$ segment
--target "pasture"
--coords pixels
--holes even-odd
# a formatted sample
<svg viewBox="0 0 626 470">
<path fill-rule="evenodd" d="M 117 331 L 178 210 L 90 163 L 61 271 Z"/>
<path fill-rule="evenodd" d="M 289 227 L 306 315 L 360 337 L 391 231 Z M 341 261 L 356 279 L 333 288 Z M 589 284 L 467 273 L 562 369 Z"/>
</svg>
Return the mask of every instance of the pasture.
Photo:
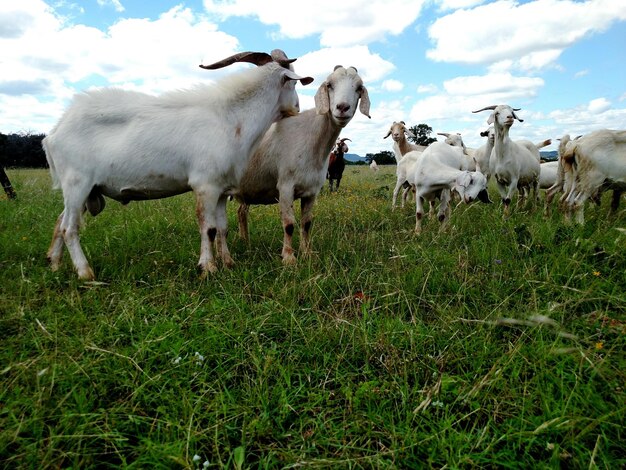
<svg viewBox="0 0 626 470">
<path fill-rule="evenodd" d="M 66 251 L 60 271 L 51 273 L 45 258 L 55 220 L 62 208 L 61 191 L 53 191 L 46 170 L 8 170 L 19 199 L 0 201 L 0 459 L 7 468 L 569 468 L 617 468 L 626 466 L 626 357 L 626 232 L 626 203 L 615 216 L 608 217 L 608 194 L 600 207 L 587 206 L 585 226 L 565 225 L 557 211 L 546 221 L 541 210 L 515 209 L 506 221 L 495 190 L 491 189 L 492 205 L 459 206 L 442 233 L 435 219 L 426 219 L 422 236 L 414 237 L 414 204 L 390 212 L 395 166 L 379 170 L 347 166 L 340 191 L 330 194 L 326 187 L 315 207 L 312 257 L 286 269 L 281 264 L 282 235 L 277 206 L 250 208 L 250 246 L 238 240 L 235 203 L 229 203 L 230 248 L 237 266 L 200 280 L 197 273 L 199 238 L 192 193 L 173 198 L 121 205 L 112 200 L 98 217 L 87 216 L 81 243 L 96 273 L 97 282 L 79 283 Z"/>
</svg>

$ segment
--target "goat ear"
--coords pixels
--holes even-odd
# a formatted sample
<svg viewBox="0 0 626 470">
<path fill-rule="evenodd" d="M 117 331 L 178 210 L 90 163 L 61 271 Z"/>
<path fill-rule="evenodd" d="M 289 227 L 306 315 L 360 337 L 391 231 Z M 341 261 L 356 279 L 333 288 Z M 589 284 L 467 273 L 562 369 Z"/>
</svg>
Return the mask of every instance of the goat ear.
<svg viewBox="0 0 626 470">
<path fill-rule="evenodd" d="M 302 85 L 307 85 L 311 83 L 314 79 L 311 77 L 302 77 L 287 69 L 285 71 L 285 80 L 296 80 L 300 81 Z"/>
<path fill-rule="evenodd" d="M 391 128 L 386 135 L 385 134 L 384 139 L 388 138 L 391 134 L 392 130 L 391 132 Z"/>
<path fill-rule="evenodd" d="M 495 120 L 495 113 L 491 113 L 487 121 L 488 124 L 493 124 Z"/>
<path fill-rule="evenodd" d="M 519 118 L 515 112 L 515 110 L 520 110 L 518 109 L 514 109 L 512 113 L 514 118 L 518 120 L 520 122 L 524 122 L 524 120 Z"/>
<path fill-rule="evenodd" d="M 365 86 L 362 86 L 361 90 L 361 94 L 359 108 L 360 112 L 365 115 L 369 118 L 371 119 L 371 117 L 369 113 L 370 109 L 370 101 L 369 96 L 367 90 Z"/>
<path fill-rule="evenodd" d="M 329 112 L 330 108 L 330 100 L 329 100 L 327 83 L 326 81 L 321 84 L 316 93 L 314 98 L 316 109 L 317 114 L 325 114 Z"/>
</svg>

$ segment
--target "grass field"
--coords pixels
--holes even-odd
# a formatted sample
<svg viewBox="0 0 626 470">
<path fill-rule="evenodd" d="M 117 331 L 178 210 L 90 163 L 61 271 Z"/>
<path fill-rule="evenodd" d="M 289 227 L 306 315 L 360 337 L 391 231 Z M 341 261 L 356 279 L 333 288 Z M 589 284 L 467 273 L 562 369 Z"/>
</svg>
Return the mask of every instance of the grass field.
<svg viewBox="0 0 626 470">
<path fill-rule="evenodd" d="M 230 247 L 237 266 L 200 281 L 196 269 L 200 243 L 192 194 L 123 206 L 109 199 L 102 215 L 87 218 L 81 241 L 99 281 L 79 283 L 66 252 L 61 270 L 50 272 L 45 257 L 55 221 L 63 206 L 60 192 L 51 190 L 49 174 L 42 170 L 8 170 L 19 199 L 0 199 L 0 461 L 5 468 L 495 468 L 624 468 L 626 464 L 626 232 L 626 203 L 616 216 L 608 216 L 608 195 L 601 207 L 589 206 L 586 226 L 564 225 L 558 213 L 546 221 L 539 210 L 518 210 L 503 221 L 500 204 L 460 206 L 442 233 L 436 220 L 426 220 L 422 237 L 414 236 L 414 205 L 390 212 L 390 198 L 395 179 L 393 166 L 374 174 L 366 167 L 348 167 L 339 193 L 323 192 L 316 206 L 313 233 L 314 256 L 286 269 L 280 262 L 282 235 L 276 206 L 251 208 L 249 247 L 237 238 L 235 204 L 229 204 Z"/>
</svg>

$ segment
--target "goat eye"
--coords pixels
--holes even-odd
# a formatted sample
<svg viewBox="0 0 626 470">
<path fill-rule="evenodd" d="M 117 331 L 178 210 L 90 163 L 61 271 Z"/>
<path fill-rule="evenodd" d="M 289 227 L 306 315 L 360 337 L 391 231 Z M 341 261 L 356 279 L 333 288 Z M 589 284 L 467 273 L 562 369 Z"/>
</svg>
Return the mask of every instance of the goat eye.
<svg viewBox="0 0 626 470">
<path fill-rule="evenodd" d="M 333 87 L 332 83 L 327 83 L 327 88 L 328 90 L 332 90 L 333 88 Z"/>
</svg>

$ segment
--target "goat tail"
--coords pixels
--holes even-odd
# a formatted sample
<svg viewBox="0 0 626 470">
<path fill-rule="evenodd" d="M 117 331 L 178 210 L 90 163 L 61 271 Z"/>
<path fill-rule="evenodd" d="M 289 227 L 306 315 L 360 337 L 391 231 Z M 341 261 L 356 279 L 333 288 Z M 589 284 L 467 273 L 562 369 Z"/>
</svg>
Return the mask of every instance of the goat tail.
<svg viewBox="0 0 626 470">
<path fill-rule="evenodd" d="M 44 150 L 49 168 L 52 181 L 52 185 L 53 189 L 58 189 L 61 187 L 59 178 L 58 177 L 52 156 L 51 152 L 48 145 L 48 137 L 45 137 L 42 141 L 42 146 Z"/>
</svg>

